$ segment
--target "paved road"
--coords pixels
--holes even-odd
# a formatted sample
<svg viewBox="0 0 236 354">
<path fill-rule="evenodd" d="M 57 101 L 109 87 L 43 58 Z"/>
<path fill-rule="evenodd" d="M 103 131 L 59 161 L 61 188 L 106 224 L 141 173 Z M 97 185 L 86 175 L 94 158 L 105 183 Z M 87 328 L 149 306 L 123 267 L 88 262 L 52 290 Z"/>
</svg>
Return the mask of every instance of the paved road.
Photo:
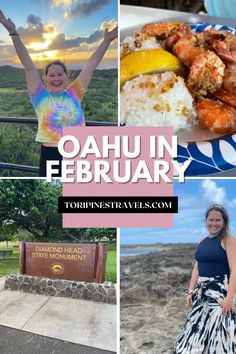
<svg viewBox="0 0 236 354">
<path fill-rule="evenodd" d="M 31 333 L 24 331 L 11 328 L 0 325 L 0 353 L 3 354 L 113 354 L 114 352 L 97 349 L 81 345 L 71 343 Z"/>
</svg>

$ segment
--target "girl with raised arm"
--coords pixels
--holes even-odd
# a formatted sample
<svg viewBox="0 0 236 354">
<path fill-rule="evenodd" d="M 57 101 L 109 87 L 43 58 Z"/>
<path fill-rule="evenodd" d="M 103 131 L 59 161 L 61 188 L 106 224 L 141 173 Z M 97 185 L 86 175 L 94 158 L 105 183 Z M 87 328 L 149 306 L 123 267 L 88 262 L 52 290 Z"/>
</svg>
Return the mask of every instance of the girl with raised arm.
<svg viewBox="0 0 236 354">
<path fill-rule="evenodd" d="M 45 72 L 47 89 L 42 83 L 38 71 L 20 37 L 15 25 L 10 18 L 6 18 L 2 11 L 0 11 L 0 22 L 8 31 L 18 56 L 25 70 L 27 85 L 30 98 L 38 119 L 38 130 L 36 140 L 41 143 L 41 151 L 39 173 L 41 177 L 46 176 L 46 160 L 57 160 L 61 161 L 62 158 L 58 151 L 57 144 L 62 135 L 62 128 L 65 126 L 81 126 L 85 125 L 84 116 L 80 103 L 85 91 L 89 84 L 94 71 L 99 64 L 112 41 L 117 38 L 117 27 L 110 32 L 106 29 L 104 33 L 104 39 L 97 49 L 92 55 L 83 69 L 75 81 L 69 84 L 66 66 L 61 61 L 55 61 L 46 66 Z"/>
</svg>

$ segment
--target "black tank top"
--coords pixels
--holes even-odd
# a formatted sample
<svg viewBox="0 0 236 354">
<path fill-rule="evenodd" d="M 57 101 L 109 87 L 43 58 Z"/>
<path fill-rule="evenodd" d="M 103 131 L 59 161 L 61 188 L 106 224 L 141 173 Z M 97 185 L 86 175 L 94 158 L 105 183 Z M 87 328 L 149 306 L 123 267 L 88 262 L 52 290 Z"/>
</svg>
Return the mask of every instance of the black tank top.
<svg viewBox="0 0 236 354">
<path fill-rule="evenodd" d="M 227 256 L 226 251 L 222 248 L 220 239 L 216 236 L 214 237 L 207 237 L 201 241 L 197 248 L 195 257 L 198 264 L 199 276 L 212 277 L 219 275 L 223 275 L 225 274 L 229 275 L 230 271 Z"/>
</svg>

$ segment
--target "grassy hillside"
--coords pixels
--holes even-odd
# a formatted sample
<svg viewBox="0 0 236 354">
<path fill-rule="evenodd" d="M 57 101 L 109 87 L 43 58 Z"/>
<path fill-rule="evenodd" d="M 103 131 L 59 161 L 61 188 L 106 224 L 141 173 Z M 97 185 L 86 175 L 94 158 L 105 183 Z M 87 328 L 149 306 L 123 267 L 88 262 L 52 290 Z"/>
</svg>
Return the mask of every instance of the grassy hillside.
<svg viewBox="0 0 236 354">
<path fill-rule="evenodd" d="M 117 69 L 110 69 L 108 70 L 96 70 L 94 74 L 91 82 L 82 102 L 82 106 L 85 114 L 86 121 L 110 121 L 117 122 Z M 34 166 L 38 166 L 39 153 L 40 145 L 34 141 L 37 129 L 37 125 L 32 125 L 5 123 L 0 123 L 0 162 L 23 164 Z M 29 99 L 26 87 L 25 75 L 23 69 L 14 68 L 10 66 L 0 66 L 0 116 L 17 117 L 35 117 L 35 113 Z M 0 169 L 0 176 L 26 176 L 25 173 Z M 80 70 L 71 70 L 70 75 L 72 81 L 79 74 Z M 43 80 L 43 73 L 41 73 L 42 78 Z"/>
</svg>

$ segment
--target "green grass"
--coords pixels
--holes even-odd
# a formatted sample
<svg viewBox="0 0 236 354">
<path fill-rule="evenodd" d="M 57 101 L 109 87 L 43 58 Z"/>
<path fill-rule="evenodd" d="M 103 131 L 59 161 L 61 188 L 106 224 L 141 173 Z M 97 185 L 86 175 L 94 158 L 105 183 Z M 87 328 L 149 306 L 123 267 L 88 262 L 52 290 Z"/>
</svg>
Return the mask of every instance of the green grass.
<svg viewBox="0 0 236 354">
<path fill-rule="evenodd" d="M 1 88 L 0 86 L 0 94 L 3 93 L 8 93 L 15 92 L 15 89 L 13 88 Z M 26 90 L 21 90 L 24 91 Z"/>
<path fill-rule="evenodd" d="M 18 245 L 15 243 L 9 242 L 9 247 L 7 248 L 5 242 L 0 242 L 0 250 L 13 250 L 13 254 L 12 254 L 11 258 L 5 259 L 0 258 L 0 277 L 5 276 L 12 273 L 16 273 L 19 272 L 19 251 L 18 247 L 13 247 Z M 109 244 L 109 248 L 107 256 L 106 268 L 105 275 L 105 280 L 114 283 L 116 283 L 116 242 L 113 242 Z"/>
<path fill-rule="evenodd" d="M 19 272 L 19 260 L 18 258 L 14 258 L 4 259 L 0 258 L 0 277 L 13 273 L 15 273 Z"/>
<path fill-rule="evenodd" d="M 10 241 L 8 242 L 8 246 L 7 248 L 6 242 L 0 242 L 0 250 L 12 250 L 13 252 L 12 256 L 10 257 L 19 257 L 19 253 L 18 242 L 14 242 Z"/>
<path fill-rule="evenodd" d="M 105 277 L 106 281 L 109 281 L 113 283 L 116 283 L 116 254 L 117 256 L 116 249 L 116 242 L 113 242 L 109 244 L 109 248 L 108 250 L 106 266 Z"/>
<path fill-rule="evenodd" d="M 13 253 L 10 258 L 2 259 L 2 257 L 0 257 L 0 277 L 13 273 L 19 272 L 19 251 L 18 247 L 15 247 L 19 244 L 17 243 L 9 242 L 8 248 L 7 249 L 6 242 L 0 242 L 0 250 L 11 250 L 14 252 Z"/>
</svg>

